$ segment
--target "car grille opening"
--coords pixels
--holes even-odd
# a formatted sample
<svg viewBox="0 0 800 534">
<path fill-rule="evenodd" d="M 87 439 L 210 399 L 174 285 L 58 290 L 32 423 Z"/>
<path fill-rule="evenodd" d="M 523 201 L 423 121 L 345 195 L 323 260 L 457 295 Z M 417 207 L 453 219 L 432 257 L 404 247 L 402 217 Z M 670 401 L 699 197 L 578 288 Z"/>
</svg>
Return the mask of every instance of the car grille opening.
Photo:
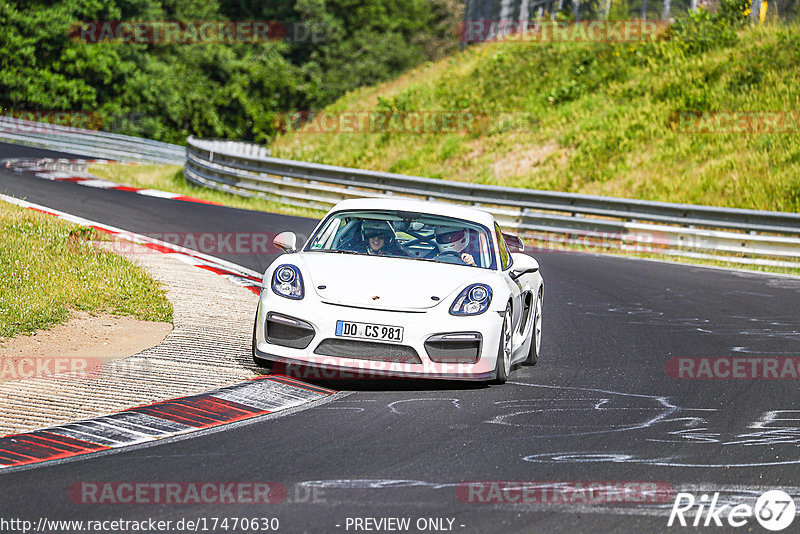
<svg viewBox="0 0 800 534">
<path fill-rule="evenodd" d="M 427 339 L 424 345 L 429 358 L 434 362 L 439 363 L 476 363 L 480 356 L 482 341 L 482 335 L 477 332 L 463 332 L 461 333 L 453 333 L 434 335 Z"/>
<path fill-rule="evenodd" d="M 292 317 L 269 312 L 265 324 L 265 337 L 267 342 L 273 344 L 290 348 L 303 349 L 307 347 L 314 338 L 315 332 L 312 325 L 304 321 Z"/>
<path fill-rule="evenodd" d="M 415 364 L 421 364 L 419 356 L 414 348 L 403 345 L 328 338 L 322 341 L 314 351 L 315 354 L 329 356 L 377 361 L 382 361 L 394 363 Z"/>
</svg>

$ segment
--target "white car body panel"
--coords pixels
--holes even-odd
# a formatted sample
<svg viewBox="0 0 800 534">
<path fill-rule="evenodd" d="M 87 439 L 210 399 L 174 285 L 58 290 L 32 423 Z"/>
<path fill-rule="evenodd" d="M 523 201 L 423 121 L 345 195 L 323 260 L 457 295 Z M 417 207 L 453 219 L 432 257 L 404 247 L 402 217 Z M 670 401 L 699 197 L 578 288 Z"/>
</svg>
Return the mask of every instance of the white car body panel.
<svg viewBox="0 0 800 534">
<path fill-rule="evenodd" d="M 309 284 L 321 299 L 339 304 L 374 307 L 378 303 L 380 308 L 393 309 L 430 309 L 438 303 L 429 297 L 436 296 L 442 299 L 463 288 L 465 283 L 475 277 L 472 269 L 454 269 L 452 265 L 417 261 L 407 259 L 313 253 L 309 254 L 301 253 L 302 261 L 312 277 Z M 410 291 L 401 281 L 414 279 L 414 292 Z M 380 296 L 379 303 L 372 299 L 376 295 Z M 316 289 L 321 285 L 327 286 L 324 290 Z"/>
</svg>

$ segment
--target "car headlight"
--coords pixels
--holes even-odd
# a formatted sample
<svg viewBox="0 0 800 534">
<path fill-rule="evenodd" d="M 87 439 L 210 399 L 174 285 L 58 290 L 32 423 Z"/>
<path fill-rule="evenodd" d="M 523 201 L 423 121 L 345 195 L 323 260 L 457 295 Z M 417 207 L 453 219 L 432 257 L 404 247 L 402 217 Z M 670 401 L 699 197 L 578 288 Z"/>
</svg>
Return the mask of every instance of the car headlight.
<svg viewBox="0 0 800 534">
<path fill-rule="evenodd" d="M 484 313 L 488 308 L 490 304 L 492 295 L 492 291 L 490 287 L 484 284 L 472 284 L 463 290 L 455 300 L 450 309 L 450 314 L 463 316 L 466 315 L 478 315 Z"/>
<path fill-rule="evenodd" d="M 284 264 L 276 268 L 273 274 L 271 287 L 274 293 L 282 297 L 299 300 L 303 298 L 304 294 L 304 289 L 302 277 L 298 268 L 292 265 Z"/>
</svg>

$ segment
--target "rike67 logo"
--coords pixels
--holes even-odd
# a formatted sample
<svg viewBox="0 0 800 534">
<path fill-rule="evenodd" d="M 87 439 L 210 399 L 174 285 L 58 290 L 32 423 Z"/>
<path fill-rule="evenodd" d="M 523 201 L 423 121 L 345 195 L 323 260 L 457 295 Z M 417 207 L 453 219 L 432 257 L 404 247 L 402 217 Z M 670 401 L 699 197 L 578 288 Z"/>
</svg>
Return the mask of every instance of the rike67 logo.
<svg viewBox="0 0 800 534">
<path fill-rule="evenodd" d="M 745 526 L 754 517 L 761 526 L 770 531 L 781 531 L 791 525 L 794 519 L 796 507 L 792 497 L 785 492 L 780 490 L 771 490 L 760 495 L 754 506 L 742 503 L 731 506 L 731 504 L 718 505 L 719 493 L 714 493 L 710 499 L 708 494 L 703 494 L 698 501 L 692 493 L 677 493 L 668 522 L 669 527 L 675 525 L 686 526 L 690 525 L 696 527 L 723 526 L 723 521 L 732 527 L 738 527 Z M 692 522 L 687 524 L 687 515 L 691 521 L 691 514 L 695 514 Z"/>
</svg>

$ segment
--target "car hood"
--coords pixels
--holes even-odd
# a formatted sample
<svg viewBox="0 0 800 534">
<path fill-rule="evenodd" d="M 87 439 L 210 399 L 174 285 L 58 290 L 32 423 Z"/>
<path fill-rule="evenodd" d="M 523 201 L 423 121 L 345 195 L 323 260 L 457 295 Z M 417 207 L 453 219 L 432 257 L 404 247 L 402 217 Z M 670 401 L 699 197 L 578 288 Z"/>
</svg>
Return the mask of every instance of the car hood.
<svg viewBox="0 0 800 534">
<path fill-rule="evenodd" d="M 311 252 L 301 254 L 310 279 L 306 284 L 311 286 L 323 301 L 335 304 L 392 310 L 421 310 L 436 306 L 454 292 L 461 289 L 476 277 L 478 268 L 398 258 L 378 257 Z M 432 300 L 435 295 L 440 300 Z M 325 289 L 318 288 L 325 285 Z"/>
</svg>

